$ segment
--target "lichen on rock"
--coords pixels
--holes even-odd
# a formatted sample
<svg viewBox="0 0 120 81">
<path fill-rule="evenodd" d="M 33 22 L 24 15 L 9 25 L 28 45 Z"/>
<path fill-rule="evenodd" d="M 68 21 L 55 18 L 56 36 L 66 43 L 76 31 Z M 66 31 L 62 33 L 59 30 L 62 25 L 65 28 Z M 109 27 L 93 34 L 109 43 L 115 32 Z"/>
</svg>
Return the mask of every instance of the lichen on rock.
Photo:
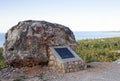
<svg viewBox="0 0 120 81">
<path fill-rule="evenodd" d="M 32 66 L 40 64 L 47 64 L 49 60 L 49 47 L 52 46 L 70 46 L 74 51 L 76 47 L 76 41 L 73 33 L 68 27 L 58 24 L 48 22 L 44 21 L 40 21 L 28 20 L 26 21 L 22 21 L 18 23 L 18 24 L 14 26 L 6 33 L 5 42 L 3 47 L 4 53 L 3 51 L 3 55 L 5 59 L 7 64 L 11 66 L 16 67 Z"/>
</svg>

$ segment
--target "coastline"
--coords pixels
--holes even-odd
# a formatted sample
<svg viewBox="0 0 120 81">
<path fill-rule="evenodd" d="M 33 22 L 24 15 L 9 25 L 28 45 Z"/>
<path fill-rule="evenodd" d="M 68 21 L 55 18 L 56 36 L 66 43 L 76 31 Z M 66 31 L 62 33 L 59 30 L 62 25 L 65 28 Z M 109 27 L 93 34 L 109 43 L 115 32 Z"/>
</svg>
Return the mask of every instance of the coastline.
<svg viewBox="0 0 120 81">
<path fill-rule="evenodd" d="M 114 46 L 110 46 L 110 44 L 115 45 L 115 47 L 120 45 L 119 44 L 118 42 L 120 39 L 120 37 L 111 37 L 113 38 L 108 38 L 92 39 L 78 40 L 77 43 L 78 41 L 78 46 L 82 46 L 77 48 L 80 48 L 77 50 L 77 54 L 81 57 L 83 58 L 87 65 L 91 66 L 89 68 L 88 66 L 85 70 L 77 72 L 69 73 L 64 74 L 64 76 L 57 73 L 48 73 L 46 74 L 47 76 L 44 75 L 40 80 L 40 77 L 36 75 L 34 75 L 30 77 L 29 75 L 22 73 L 22 71 L 21 69 L 17 69 L 15 70 L 14 68 L 14 70 L 10 68 L 6 68 L 6 64 L 5 64 L 3 59 L 0 59 L 0 60 L 2 63 L 0 68 L 3 68 L 0 71 L 1 80 L 6 80 L 11 81 L 16 80 L 18 79 L 27 81 L 30 80 L 36 80 L 40 81 L 44 79 L 43 78 L 46 80 L 57 81 L 55 80 L 60 81 L 68 81 L 68 80 L 72 81 L 76 80 L 75 81 L 83 80 L 81 81 L 92 80 L 100 80 L 104 81 L 109 80 L 107 81 L 112 81 L 114 80 L 119 81 L 119 79 L 118 75 L 120 72 L 119 70 L 120 66 L 116 61 L 111 62 L 111 60 L 109 63 L 109 60 L 111 57 L 107 59 L 108 58 L 103 58 L 105 57 L 112 56 L 110 55 L 114 55 L 118 52 L 115 53 L 115 51 L 111 51 L 111 48 L 108 53 L 108 48 Z M 97 52 L 97 57 L 101 58 L 102 55 L 102 59 L 106 59 L 105 60 L 101 61 L 99 61 L 95 59 L 94 59 L 96 55 Z M 105 48 L 101 48 L 103 49 L 100 48 L 104 46 L 105 43 Z M 43 75 L 39 73 L 38 75 Z M 109 47 L 106 47 L 107 44 Z M 108 62 L 103 62 L 103 61 L 107 61 Z M 116 45 L 116 41 L 117 43 L 118 45 Z M 110 39 L 111 41 L 111 42 L 109 41 Z M 83 55 L 83 56 L 80 55 L 84 54 Z M 115 54 L 112 53 L 114 52 Z M 50 75 L 53 74 L 55 75 Z M 2 76 L 5 75 L 7 76 Z M 5 78 L 8 77 L 10 78 Z M 113 78 L 108 78 L 111 77 Z M 83 46 L 83 50 L 82 48 Z M 85 61 L 86 59 L 87 61 Z M 88 61 L 88 63 L 86 62 Z M 49 78 L 48 76 L 49 74 Z M 104 51 L 105 50 L 107 51 Z M 1 53 L 2 55 L 2 52 Z M 92 57 L 89 57 L 90 56 Z M 9 70 L 6 70 L 7 69 Z M 24 77 L 21 77 L 22 76 Z M 53 78 L 54 77 L 56 78 Z M 84 78 L 85 77 L 87 78 Z"/>
<path fill-rule="evenodd" d="M 74 34 L 77 42 L 79 40 L 84 40 L 95 39 L 108 38 L 113 38 L 120 37 L 120 31 L 73 31 Z M 0 33 L 0 47 L 2 47 L 5 40 L 5 33 Z"/>
</svg>

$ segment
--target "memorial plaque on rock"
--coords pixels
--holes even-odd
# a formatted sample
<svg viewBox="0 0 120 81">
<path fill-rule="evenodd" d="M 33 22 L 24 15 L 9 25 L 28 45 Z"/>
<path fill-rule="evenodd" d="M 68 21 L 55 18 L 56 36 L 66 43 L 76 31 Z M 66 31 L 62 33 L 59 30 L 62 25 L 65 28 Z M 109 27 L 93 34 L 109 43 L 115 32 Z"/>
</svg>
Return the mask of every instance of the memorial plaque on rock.
<svg viewBox="0 0 120 81">
<path fill-rule="evenodd" d="M 62 48 L 54 48 L 57 53 L 59 54 L 62 59 L 70 58 L 74 58 L 75 56 L 69 51 L 71 50 L 67 50 L 69 49 L 64 47 Z"/>
<path fill-rule="evenodd" d="M 50 47 L 54 53 L 55 56 L 57 57 L 59 61 L 63 63 L 66 62 L 74 61 L 78 60 L 82 60 L 69 46 L 57 46 L 53 47 Z"/>
<path fill-rule="evenodd" d="M 68 46 L 54 46 L 50 47 L 51 50 L 53 55 L 55 56 L 56 60 L 57 61 L 54 61 L 56 64 L 57 62 L 56 66 L 52 66 L 55 68 L 59 70 L 63 73 L 66 73 L 78 71 L 84 69 L 85 69 L 85 64 L 81 58 Z M 53 61 L 53 60 L 49 63 L 51 66 L 51 62 L 53 62 Z"/>
</svg>

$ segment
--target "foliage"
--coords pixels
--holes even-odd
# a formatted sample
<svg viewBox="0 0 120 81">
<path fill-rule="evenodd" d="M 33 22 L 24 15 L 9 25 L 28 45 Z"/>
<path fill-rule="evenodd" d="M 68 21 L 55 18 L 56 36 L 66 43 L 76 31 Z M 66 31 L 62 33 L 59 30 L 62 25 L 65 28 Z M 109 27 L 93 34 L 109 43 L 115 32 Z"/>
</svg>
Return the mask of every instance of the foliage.
<svg viewBox="0 0 120 81">
<path fill-rule="evenodd" d="M 2 55 L 2 53 L 3 49 L 1 47 L 0 49 L 0 69 L 7 67 L 7 66 Z"/>
<path fill-rule="evenodd" d="M 24 79 L 27 79 L 26 76 L 22 75 L 24 76 L 20 76 L 13 80 L 14 81 L 24 81 Z"/>
<path fill-rule="evenodd" d="M 95 39 L 79 40 L 77 42 L 78 44 L 77 49 L 76 51 L 79 56 L 86 62 L 110 62 L 114 61 L 118 59 L 120 59 L 120 51 L 119 53 L 120 49 L 120 38 L 105 38 L 103 39 Z M 0 69 L 7 67 L 7 65 L 6 65 L 3 57 L 2 54 L 3 49 L 1 47 L 0 50 Z M 43 76 L 44 75 L 40 75 L 41 79 Z"/>
<path fill-rule="evenodd" d="M 43 80 L 45 74 L 43 73 L 41 73 L 38 75 L 39 79 L 42 79 Z"/>
<path fill-rule="evenodd" d="M 15 78 L 17 79 L 13 80 L 14 81 L 24 81 L 20 78 Z"/>
<path fill-rule="evenodd" d="M 78 44 L 77 51 L 76 51 L 79 56 L 86 62 L 110 62 L 114 61 L 118 59 L 120 59 L 120 53 L 118 52 L 120 49 L 120 38 L 104 38 L 102 39 L 94 39 L 80 40 L 77 41 Z"/>
</svg>

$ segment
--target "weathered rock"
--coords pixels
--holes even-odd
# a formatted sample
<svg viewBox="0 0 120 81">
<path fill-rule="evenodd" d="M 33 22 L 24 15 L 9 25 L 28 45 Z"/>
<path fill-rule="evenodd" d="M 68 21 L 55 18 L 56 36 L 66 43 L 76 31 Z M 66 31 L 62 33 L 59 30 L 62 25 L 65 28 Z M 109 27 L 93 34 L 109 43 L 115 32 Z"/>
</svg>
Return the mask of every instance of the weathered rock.
<svg viewBox="0 0 120 81">
<path fill-rule="evenodd" d="M 29 21 L 24 21 L 20 22 L 9 30 L 6 34 L 5 41 L 3 49 L 4 49 L 3 55 L 5 59 L 7 64 L 14 67 L 32 66 L 40 64 L 45 64 L 49 62 L 49 51 L 48 51 L 50 46 L 63 46 L 67 45 L 71 47 L 74 51 L 76 47 L 76 41 L 72 31 L 69 28 L 59 24 L 55 24 L 44 21 L 39 21 L 27 20 Z"/>
</svg>

